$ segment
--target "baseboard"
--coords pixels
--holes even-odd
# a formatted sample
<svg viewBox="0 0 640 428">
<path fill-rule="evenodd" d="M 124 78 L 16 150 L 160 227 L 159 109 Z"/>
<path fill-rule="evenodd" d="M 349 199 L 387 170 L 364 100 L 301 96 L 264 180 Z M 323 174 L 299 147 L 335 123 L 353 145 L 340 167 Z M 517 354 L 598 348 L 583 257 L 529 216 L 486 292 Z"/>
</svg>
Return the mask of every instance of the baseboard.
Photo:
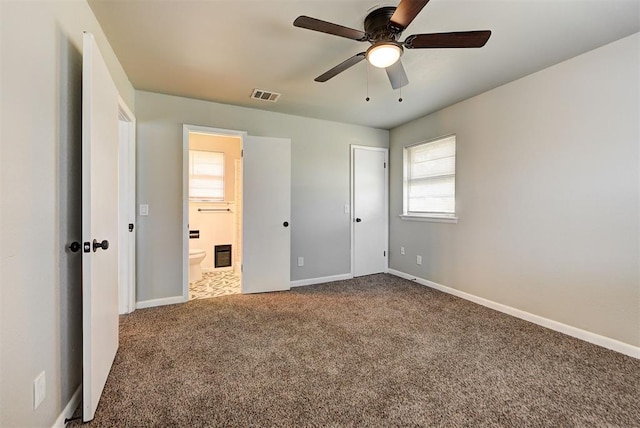
<svg viewBox="0 0 640 428">
<path fill-rule="evenodd" d="M 154 299 L 136 302 L 136 309 L 140 309 L 161 306 L 181 303 L 185 302 L 184 298 L 181 294 L 180 296 L 175 296 L 171 297 Z"/>
<path fill-rule="evenodd" d="M 52 426 L 52 428 L 63 428 L 66 426 L 65 419 L 72 417 L 80 402 L 81 398 L 82 388 L 81 384 L 76 390 L 69 401 L 56 420 Z"/>
<path fill-rule="evenodd" d="M 640 359 L 640 347 L 629 344 L 604 336 L 555 321 L 477 296 L 399 271 L 392 269 L 388 269 L 390 274 L 406 279 L 414 281 L 422 285 L 444 292 L 498 311 L 533 323 L 550 329 L 585 341 L 638 359 Z"/>
<path fill-rule="evenodd" d="M 292 281 L 291 280 L 290 287 L 297 287 L 318 284 L 323 283 L 351 279 L 354 277 L 349 272 L 348 274 L 344 274 L 322 277 L 314 278 Z"/>
</svg>

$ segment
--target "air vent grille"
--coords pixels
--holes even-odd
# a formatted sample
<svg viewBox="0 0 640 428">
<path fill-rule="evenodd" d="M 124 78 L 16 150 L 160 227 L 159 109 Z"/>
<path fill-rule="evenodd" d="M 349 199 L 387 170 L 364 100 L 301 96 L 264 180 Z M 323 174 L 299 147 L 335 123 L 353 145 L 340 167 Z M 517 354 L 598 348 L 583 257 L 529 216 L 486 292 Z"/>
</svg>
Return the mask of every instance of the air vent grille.
<svg viewBox="0 0 640 428">
<path fill-rule="evenodd" d="M 251 98 L 264 101 L 275 102 L 278 100 L 281 94 L 270 91 L 267 91 L 259 89 L 254 89 Z"/>
</svg>

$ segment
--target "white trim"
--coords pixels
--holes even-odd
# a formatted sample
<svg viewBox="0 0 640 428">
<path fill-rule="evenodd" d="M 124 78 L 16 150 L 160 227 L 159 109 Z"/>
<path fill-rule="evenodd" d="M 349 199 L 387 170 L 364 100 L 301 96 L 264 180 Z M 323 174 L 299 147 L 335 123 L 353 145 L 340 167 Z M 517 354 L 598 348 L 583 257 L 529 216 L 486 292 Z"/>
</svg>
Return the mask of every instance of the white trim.
<svg viewBox="0 0 640 428">
<path fill-rule="evenodd" d="M 452 137 L 456 137 L 457 136 L 455 132 L 436 137 L 424 140 L 414 143 L 408 144 L 403 146 L 403 149 L 411 148 L 419 145 L 432 143 L 441 140 Z"/>
<path fill-rule="evenodd" d="M 420 284 L 461 298 L 538 325 L 582 340 L 632 357 L 640 359 L 640 347 L 639 347 L 575 327 L 499 303 L 468 293 L 399 271 L 390 268 L 387 273 L 406 279 L 414 281 Z"/>
<path fill-rule="evenodd" d="M 357 145 L 350 145 L 350 206 L 349 210 L 350 222 L 350 272 L 352 279 L 355 274 L 355 247 L 354 210 L 354 201 L 355 197 L 354 184 L 354 162 L 355 158 L 354 153 L 355 149 L 378 151 L 384 152 L 385 158 L 385 187 L 384 191 L 385 221 L 385 225 L 384 229 L 386 246 L 384 250 L 386 254 L 384 262 L 384 273 L 388 272 L 389 250 L 388 246 L 389 238 L 389 171 L 390 167 L 389 162 L 389 148 L 380 147 Z"/>
<path fill-rule="evenodd" d="M 293 281 L 290 282 L 290 287 L 298 287 L 311 285 L 324 283 L 345 280 L 352 279 L 353 275 L 349 273 L 344 274 L 330 276 L 306 279 Z"/>
<path fill-rule="evenodd" d="M 169 305 L 187 302 L 188 300 L 188 295 L 186 299 L 182 296 L 175 296 L 171 297 L 161 298 L 136 302 L 136 309 L 150 308 L 153 307 Z"/>
<path fill-rule="evenodd" d="M 129 313 L 135 310 L 136 297 L 135 293 L 136 287 L 135 279 L 136 249 L 136 174 L 136 118 L 123 99 L 119 95 L 119 120 L 127 123 L 125 148 L 119 140 L 119 170 L 118 174 L 120 191 L 120 180 L 124 178 L 127 185 L 124 194 L 119 194 L 119 220 L 127 220 L 119 224 L 119 236 L 128 238 L 119 243 L 119 266 L 124 266 L 128 268 L 126 272 L 122 272 L 119 281 L 125 281 L 125 291 L 119 299 L 119 313 Z M 135 226 L 133 232 L 121 229 L 128 226 L 129 222 Z M 127 251 L 121 251 L 126 246 Z"/>
<path fill-rule="evenodd" d="M 403 220 L 414 221 L 430 222 L 443 223 L 458 223 L 458 217 L 436 216 L 421 215 L 409 214 L 402 214 L 398 216 Z"/>
<path fill-rule="evenodd" d="M 241 137 L 241 149 L 243 145 L 244 139 L 247 135 L 247 132 L 194 125 L 187 124 L 183 124 L 183 163 L 182 177 L 183 181 L 182 185 L 183 219 L 183 241 L 182 270 L 183 296 L 184 302 L 188 301 L 189 297 L 189 228 L 188 224 L 189 220 L 189 207 L 188 192 L 189 178 L 188 174 L 189 150 L 189 133 L 198 133 L 210 135 L 229 136 Z M 180 303 L 178 302 L 173 302 L 164 304 Z"/>
<path fill-rule="evenodd" d="M 409 149 L 422 145 L 426 145 L 450 138 L 454 138 L 455 154 L 454 171 L 453 176 L 455 181 L 457 181 L 456 167 L 457 165 L 457 137 L 455 133 L 403 146 L 403 180 L 402 184 L 403 194 L 403 198 L 402 202 L 403 212 L 400 216 L 401 220 L 434 222 L 447 223 L 457 223 L 458 219 L 455 212 L 451 213 L 440 212 L 434 213 L 426 213 L 412 212 L 408 210 L 408 194 L 409 170 L 408 166 L 410 163 L 409 154 Z M 454 184 L 454 199 L 456 193 L 457 185 Z M 454 201 L 454 211 L 457 209 Z M 444 221 L 442 218 L 448 218 Z"/>
<path fill-rule="evenodd" d="M 78 407 L 81 399 L 82 385 L 79 385 L 67 404 L 57 418 L 51 428 L 63 428 L 66 426 L 65 419 L 72 417 L 75 411 Z"/>
</svg>

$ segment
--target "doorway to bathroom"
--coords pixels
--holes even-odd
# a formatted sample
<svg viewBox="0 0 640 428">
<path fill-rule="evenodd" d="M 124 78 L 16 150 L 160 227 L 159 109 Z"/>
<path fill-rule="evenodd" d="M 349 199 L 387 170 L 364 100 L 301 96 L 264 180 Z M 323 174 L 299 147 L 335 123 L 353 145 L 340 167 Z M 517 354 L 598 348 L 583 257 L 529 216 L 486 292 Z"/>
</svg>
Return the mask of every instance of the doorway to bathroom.
<svg viewBox="0 0 640 428">
<path fill-rule="evenodd" d="M 242 135 L 222 134 L 203 131 L 188 131 L 188 157 L 187 161 L 188 181 L 188 289 L 188 300 L 208 298 L 241 293 L 242 235 Z"/>
</svg>

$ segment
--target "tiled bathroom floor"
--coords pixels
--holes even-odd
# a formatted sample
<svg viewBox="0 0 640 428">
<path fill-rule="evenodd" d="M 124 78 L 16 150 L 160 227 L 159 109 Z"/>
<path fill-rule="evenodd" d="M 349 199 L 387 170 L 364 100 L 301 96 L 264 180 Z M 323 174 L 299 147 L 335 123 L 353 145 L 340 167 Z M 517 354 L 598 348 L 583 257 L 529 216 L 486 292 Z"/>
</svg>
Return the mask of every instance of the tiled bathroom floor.
<svg viewBox="0 0 640 428">
<path fill-rule="evenodd" d="M 241 287 L 240 276 L 232 270 L 209 272 L 202 272 L 202 280 L 189 284 L 189 299 L 191 300 L 222 296 L 241 293 Z"/>
</svg>

